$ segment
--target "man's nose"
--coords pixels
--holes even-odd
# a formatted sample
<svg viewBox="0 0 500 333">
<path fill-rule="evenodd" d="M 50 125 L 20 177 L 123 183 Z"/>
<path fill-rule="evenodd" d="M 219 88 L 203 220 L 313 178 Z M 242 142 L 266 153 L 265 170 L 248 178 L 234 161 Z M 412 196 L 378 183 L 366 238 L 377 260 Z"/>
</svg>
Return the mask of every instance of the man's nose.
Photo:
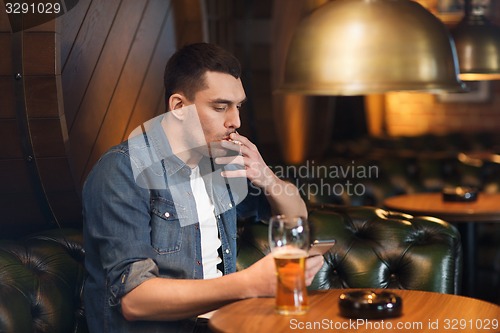
<svg viewBox="0 0 500 333">
<path fill-rule="evenodd" d="M 226 120 L 225 127 L 228 128 L 232 128 L 236 129 L 240 127 L 241 126 L 241 122 L 239 114 L 239 109 L 236 107 L 232 107 L 226 114 Z"/>
</svg>

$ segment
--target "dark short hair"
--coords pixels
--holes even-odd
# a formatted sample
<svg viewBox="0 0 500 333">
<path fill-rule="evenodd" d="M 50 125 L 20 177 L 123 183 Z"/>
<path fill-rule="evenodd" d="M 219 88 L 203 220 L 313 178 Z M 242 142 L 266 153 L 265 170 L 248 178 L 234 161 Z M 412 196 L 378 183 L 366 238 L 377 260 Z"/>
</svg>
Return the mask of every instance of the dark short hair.
<svg viewBox="0 0 500 333">
<path fill-rule="evenodd" d="M 192 100 L 198 91 L 206 87 L 205 78 L 205 72 L 211 71 L 229 74 L 238 79 L 241 75 L 241 65 L 237 58 L 221 47 L 214 44 L 206 43 L 195 43 L 183 47 L 173 54 L 166 64 L 164 75 L 165 96 L 165 100 L 168 106 L 168 101 L 171 95 L 175 93 L 183 93 L 188 99 Z"/>
</svg>

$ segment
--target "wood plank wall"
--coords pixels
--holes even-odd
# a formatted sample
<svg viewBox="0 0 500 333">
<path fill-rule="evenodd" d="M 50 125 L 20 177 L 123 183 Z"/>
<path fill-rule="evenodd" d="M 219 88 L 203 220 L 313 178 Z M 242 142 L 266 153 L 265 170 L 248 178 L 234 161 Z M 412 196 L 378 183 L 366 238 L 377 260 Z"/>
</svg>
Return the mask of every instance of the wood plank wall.
<svg viewBox="0 0 500 333">
<path fill-rule="evenodd" d="M 96 161 L 108 148 L 126 139 L 132 130 L 146 120 L 164 111 L 162 78 L 164 65 L 169 56 L 176 49 L 173 11 L 171 1 L 159 0 L 140 1 L 100 0 L 81 0 L 77 8 L 62 17 L 62 25 L 69 28 L 62 33 L 61 57 L 63 94 L 75 179 L 81 184 Z"/>
<path fill-rule="evenodd" d="M 59 36 L 57 32 L 58 23 L 54 20 L 35 27 L 12 33 L 7 15 L 3 10 L 0 19 L 0 41 L 2 53 L 0 67 L 0 130 L 2 134 L 2 143 L 0 147 L 0 181 L 2 185 L 0 196 L 2 221 L 2 235 L 23 233 L 57 226 L 60 219 L 64 219 L 70 225 L 80 222 L 80 202 L 74 187 L 65 144 L 67 137 L 66 124 L 63 116 L 62 103 L 62 96 L 59 90 L 60 84 L 60 64 L 58 60 Z"/>
<path fill-rule="evenodd" d="M 108 149 L 126 139 L 132 130 L 144 122 L 165 111 L 164 102 L 163 74 L 165 63 L 179 45 L 203 40 L 201 0 L 145 0 L 141 1 L 119 0 L 79 0 L 75 7 L 55 20 L 14 34 L 5 11 L 0 11 L 0 133 L 2 140 L 0 147 L 0 215 L 0 239 L 56 226 L 54 219 L 63 227 L 81 225 L 80 191 L 86 176 L 100 156 Z M 16 98 L 15 37 L 22 34 L 24 48 L 22 88 L 26 97 L 25 107 L 39 176 L 33 179 L 23 144 L 22 128 L 18 113 L 21 103 Z M 47 217 L 47 205 L 54 218 Z"/>
</svg>

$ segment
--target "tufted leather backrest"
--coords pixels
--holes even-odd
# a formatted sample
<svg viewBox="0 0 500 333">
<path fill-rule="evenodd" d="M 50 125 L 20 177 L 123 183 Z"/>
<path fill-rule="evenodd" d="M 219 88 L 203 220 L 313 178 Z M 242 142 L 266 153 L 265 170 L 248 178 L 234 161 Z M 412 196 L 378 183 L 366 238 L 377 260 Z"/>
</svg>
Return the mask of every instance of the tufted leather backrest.
<svg viewBox="0 0 500 333">
<path fill-rule="evenodd" d="M 87 331 L 83 310 L 82 299 L 82 289 L 84 278 L 84 271 L 83 262 L 84 256 L 82 231 L 65 229 L 57 229 L 31 235 L 21 240 L 6 240 L 0 241 L 0 332 L 13 333 L 56 333 L 83 332 Z"/>
<path fill-rule="evenodd" d="M 336 238 L 336 244 L 325 256 L 325 263 L 313 282 L 312 289 L 344 288 L 386 288 L 423 290 L 459 294 L 461 284 L 462 254 L 460 235 L 456 228 L 447 222 L 431 217 L 418 217 L 371 207 L 338 206 L 330 205 L 311 209 L 309 216 L 314 233 L 318 239 Z M 240 237 L 238 257 L 238 269 L 246 268 L 269 251 L 267 237 L 267 227 L 264 223 L 244 224 Z"/>
</svg>

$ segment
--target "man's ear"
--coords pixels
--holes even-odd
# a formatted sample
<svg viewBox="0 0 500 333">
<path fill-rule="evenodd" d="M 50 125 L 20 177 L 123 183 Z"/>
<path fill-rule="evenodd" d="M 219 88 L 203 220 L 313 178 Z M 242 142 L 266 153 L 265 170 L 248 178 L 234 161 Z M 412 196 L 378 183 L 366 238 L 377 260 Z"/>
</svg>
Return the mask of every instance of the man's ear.
<svg viewBox="0 0 500 333">
<path fill-rule="evenodd" d="M 183 108 L 187 105 L 185 96 L 181 94 L 177 93 L 170 95 L 169 102 L 169 108 L 170 112 L 178 119 L 181 120 L 185 117 L 184 116 Z"/>
</svg>

